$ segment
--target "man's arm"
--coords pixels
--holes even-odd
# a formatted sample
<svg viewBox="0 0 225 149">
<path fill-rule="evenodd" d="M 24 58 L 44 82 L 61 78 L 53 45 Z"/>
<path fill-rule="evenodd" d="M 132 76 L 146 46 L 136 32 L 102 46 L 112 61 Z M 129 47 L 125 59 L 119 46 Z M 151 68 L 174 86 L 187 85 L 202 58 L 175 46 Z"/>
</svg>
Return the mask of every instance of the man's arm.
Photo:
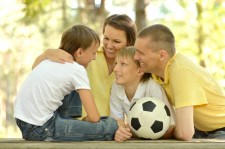
<svg viewBox="0 0 225 149">
<path fill-rule="evenodd" d="M 181 140 L 187 141 L 191 140 L 193 136 L 195 131 L 194 130 L 193 112 L 193 106 L 187 106 L 189 107 L 178 108 L 175 110 L 176 120 L 176 124 L 173 135 L 176 139 Z"/>
</svg>

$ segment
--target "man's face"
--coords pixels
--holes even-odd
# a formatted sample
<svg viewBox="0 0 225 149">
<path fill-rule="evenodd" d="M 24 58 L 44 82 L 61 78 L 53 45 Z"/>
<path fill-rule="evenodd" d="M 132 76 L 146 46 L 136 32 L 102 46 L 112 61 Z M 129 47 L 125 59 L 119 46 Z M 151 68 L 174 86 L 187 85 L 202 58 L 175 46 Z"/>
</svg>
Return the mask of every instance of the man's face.
<svg viewBox="0 0 225 149">
<path fill-rule="evenodd" d="M 156 43 L 152 42 L 150 37 L 138 37 L 135 42 L 135 46 L 136 50 L 135 54 L 134 59 L 139 61 L 141 66 L 141 68 L 144 72 L 153 73 L 157 72 L 159 68 L 159 52 L 155 51 L 154 52 L 154 47 Z"/>
</svg>

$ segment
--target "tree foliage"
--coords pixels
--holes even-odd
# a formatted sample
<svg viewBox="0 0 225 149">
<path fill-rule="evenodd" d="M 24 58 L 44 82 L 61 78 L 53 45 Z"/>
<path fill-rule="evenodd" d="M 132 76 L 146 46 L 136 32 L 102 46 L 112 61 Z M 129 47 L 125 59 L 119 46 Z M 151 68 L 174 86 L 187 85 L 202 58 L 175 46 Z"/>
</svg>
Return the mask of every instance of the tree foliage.
<svg viewBox="0 0 225 149">
<path fill-rule="evenodd" d="M 210 71 L 219 82 L 225 87 L 225 44 L 224 40 L 225 36 L 225 2 L 221 0 L 212 0 L 208 1 L 202 0 L 191 1 L 183 0 L 166 0 L 162 1 L 154 0 L 122 0 L 120 1 L 112 0 L 111 4 L 109 0 L 24 0 L 20 1 L 0 1 L 0 7 L 1 11 L 0 20 L 1 18 L 0 26 L 3 30 L 0 30 L 1 43 L 0 52 L 0 117 L 0 137 L 14 137 L 12 132 L 18 130 L 15 126 L 13 115 L 13 103 L 17 92 L 27 75 L 31 70 L 32 63 L 38 55 L 48 48 L 58 48 L 61 35 L 64 30 L 74 24 L 83 24 L 87 25 L 102 35 L 102 26 L 105 18 L 108 14 L 115 13 L 125 13 L 135 20 L 139 30 L 147 25 L 158 23 L 162 23 L 168 26 L 174 32 L 176 39 L 176 47 L 178 52 L 184 53 L 203 66 Z M 133 13 L 128 12 L 130 9 Z"/>
<path fill-rule="evenodd" d="M 22 0 L 22 3 L 26 5 L 25 6 L 23 10 L 25 12 L 25 16 L 23 21 L 28 22 L 26 23 L 31 23 L 37 19 L 39 15 L 44 13 L 45 11 L 46 6 L 52 2 L 52 0 Z"/>
</svg>

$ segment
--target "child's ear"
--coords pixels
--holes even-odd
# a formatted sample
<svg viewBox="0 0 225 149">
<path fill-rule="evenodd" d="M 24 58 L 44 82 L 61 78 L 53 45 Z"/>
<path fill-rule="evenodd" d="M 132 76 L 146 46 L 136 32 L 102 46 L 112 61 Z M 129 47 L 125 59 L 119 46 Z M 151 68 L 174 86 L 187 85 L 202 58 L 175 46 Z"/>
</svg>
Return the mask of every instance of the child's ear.
<svg viewBox="0 0 225 149">
<path fill-rule="evenodd" d="M 78 48 L 74 54 L 73 57 L 74 55 L 75 60 L 80 57 L 81 57 L 83 50 L 82 48 Z"/>
<path fill-rule="evenodd" d="M 81 57 L 82 53 L 83 53 L 83 49 L 82 48 L 78 48 L 76 52 L 77 52 L 77 56 L 80 57 Z"/>
</svg>

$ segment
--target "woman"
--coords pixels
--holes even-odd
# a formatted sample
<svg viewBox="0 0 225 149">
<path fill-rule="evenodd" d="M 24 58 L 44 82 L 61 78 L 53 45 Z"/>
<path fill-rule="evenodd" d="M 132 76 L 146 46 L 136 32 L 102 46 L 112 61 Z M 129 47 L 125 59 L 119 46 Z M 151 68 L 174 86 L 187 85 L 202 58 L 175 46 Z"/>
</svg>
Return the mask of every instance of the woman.
<svg viewBox="0 0 225 149">
<path fill-rule="evenodd" d="M 135 45 L 134 44 L 136 36 L 136 27 L 134 22 L 129 16 L 122 14 L 115 14 L 106 18 L 103 27 L 103 46 L 100 47 L 96 54 L 96 60 L 91 62 L 88 67 L 87 70 L 90 81 L 90 83 L 94 98 L 98 109 L 101 116 L 109 116 L 110 111 L 109 106 L 110 92 L 112 83 L 115 78 L 113 71 L 116 57 L 119 50 L 127 46 Z M 67 53 L 59 49 L 57 50 L 51 50 L 46 51 L 37 58 L 32 68 L 38 65 L 43 59 L 48 59 L 62 63 L 67 62 L 72 62 L 73 60 L 71 56 Z M 83 115 L 87 114 L 83 109 Z"/>
</svg>

